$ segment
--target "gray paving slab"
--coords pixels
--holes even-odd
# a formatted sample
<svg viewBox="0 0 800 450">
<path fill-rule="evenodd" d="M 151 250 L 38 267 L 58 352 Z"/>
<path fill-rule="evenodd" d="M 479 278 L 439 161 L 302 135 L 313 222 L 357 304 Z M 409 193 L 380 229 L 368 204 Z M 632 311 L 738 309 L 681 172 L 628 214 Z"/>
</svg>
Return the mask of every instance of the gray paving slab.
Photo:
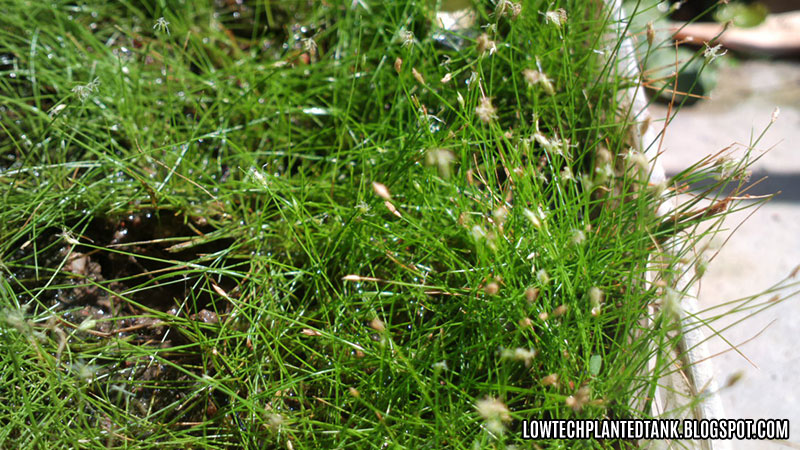
<svg viewBox="0 0 800 450">
<path fill-rule="evenodd" d="M 800 262 L 800 63 L 782 61 L 744 61 L 721 68 L 719 82 L 711 98 L 684 109 L 668 127 L 664 141 L 661 162 L 668 174 L 677 173 L 695 161 L 735 143 L 746 145 L 767 126 L 776 105 L 781 111 L 780 116 L 756 148 L 759 152 L 769 149 L 755 165 L 753 180 L 763 176 L 769 177 L 757 193 L 783 191 L 745 221 L 711 263 L 702 281 L 699 296 L 701 308 L 714 308 L 733 300 L 763 291 L 786 277 Z M 717 335 L 709 339 L 711 354 L 723 353 L 713 358 L 719 383 L 723 385 L 732 374 L 741 373 L 744 377 L 732 386 L 722 390 L 721 395 L 726 414 L 731 418 L 786 418 L 792 422 L 792 443 L 800 443 L 800 304 L 800 296 L 796 296 L 719 333 L 730 342 L 736 344 L 745 357 L 731 350 L 731 346 Z M 745 449 L 782 448 L 775 442 L 738 442 L 732 447 Z M 728 229 L 737 226 L 750 212 L 734 213 L 728 221 Z M 724 318 L 714 323 L 715 328 L 722 329 L 744 316 L 739 315 Z M 665 106 L 652 107 L 653 116 L 664 119 L 667 111 Z M 705 313 L 706 318 L 719 313 L 720 307 Z M 791 290 L 783 289 L 779 294 L 788 294 Z"/>
</svg>

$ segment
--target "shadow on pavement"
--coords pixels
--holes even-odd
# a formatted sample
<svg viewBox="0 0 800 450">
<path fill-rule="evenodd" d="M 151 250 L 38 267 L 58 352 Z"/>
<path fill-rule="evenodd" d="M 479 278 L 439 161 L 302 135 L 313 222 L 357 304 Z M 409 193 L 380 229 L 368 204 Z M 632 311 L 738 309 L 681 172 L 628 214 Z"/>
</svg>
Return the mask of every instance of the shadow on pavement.
<svg viewBox="0 0 800 450">
<path fill-rule="evenodd" d="M 750 184 L 758 182 L 755 186 L 749 189 L 746 193 L 755 196 L 777 194 L 771 201 L 776 202 L 800 202 L 800 173 L 782 173 L 778 174 L 761 171 L 753 171 L 750 180 Z M 711 180 L 705 182 L 691 184 L 692 191 L 700 191 L 706 188 L 712 184 Z M 731 186 L 721 191 L 719 195 L 727 195 L 732 191 L 735 186 L 732 182 Z M 668 172 L 667 176 L 671 178 L 677 174 L 677 172 Z"/>
</svg>

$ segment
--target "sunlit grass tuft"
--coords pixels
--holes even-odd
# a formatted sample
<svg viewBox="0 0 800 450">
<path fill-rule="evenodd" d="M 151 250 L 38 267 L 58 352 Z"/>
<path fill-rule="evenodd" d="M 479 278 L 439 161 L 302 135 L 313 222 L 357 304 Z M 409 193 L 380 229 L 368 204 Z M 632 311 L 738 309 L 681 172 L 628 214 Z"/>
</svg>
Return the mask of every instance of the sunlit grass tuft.
<svg viewBox="0 0 800 450">
<path fill-rule="evenodd" d="M 649 307 L 665 293 L 701 232 L 692 233 L 683 247 L 664 248 L 677 234 L 727 213 L 720 202 L 699 211 L 699 200 L 685 203 L 666 219 L 655 211 L 687 183 L 719 175 L 719 168 L 706 161 L 660 186 L 647 185 L 649 162 L 636 146 L 619 91 L 637 81 L 618 77 L 608 47 L 598 52 L 613 24 L 608 14 L 583 1 L 476 2 L 473 27 L 450 32 L 439 29 L 431 1 L 347 2 L 170 2 L 166 10 L 157 2 L 10 2 L 0 19 L 0 95 L 2 99 L 0 249 L 3 361 L 0 371 L 0 446 L 262 448 L 401 447 L 470 448 L 521 443 L 521 419 L 648 417 L 636 398 L 655 389 L 660 375 L 673 370 L 667 351 L 677 342 L 675 317 L 661 314 L 650 328 L 641 322 Z M 722 185 L 743 168 L 726 164 Z M 622 448 L 631 442 L 595 442 L 597 448 Z"/>
</svg>

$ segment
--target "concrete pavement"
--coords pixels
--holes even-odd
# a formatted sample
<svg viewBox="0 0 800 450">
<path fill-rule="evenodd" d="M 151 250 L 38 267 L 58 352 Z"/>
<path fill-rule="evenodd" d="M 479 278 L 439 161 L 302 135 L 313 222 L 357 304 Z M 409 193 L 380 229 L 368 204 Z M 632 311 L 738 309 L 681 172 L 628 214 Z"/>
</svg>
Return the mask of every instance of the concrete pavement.
<svg viewBox="0 0 800 450">
<path fill-rule="evenodd" d="M 702 101 L 681 111 L 667 129 L 661 161 L 668 175 L 676 173 L 703 157 L 738 142 L 746 145 L 765 128 L 776 105 L 782 113 L 756 148 L 758 152 L 770 149 L 754 166 L 753 181 L 763 176 L 770 177 L 752 193 L 782 192 L 745 221 L 711 263 L 702 281 L 699 295 L 700 309 L 711 308 L 764 290 L 787 277 L 800 262 L 800 62 L 750 60 L 732 63 L 720 70 L 719 82 L 710 100 Z M 785 418 L 791 420 L 792 442 L 800 445 L 800 296 L 796 296 L 719 333 L 737 346 L 747 359 L 736 353 L 718 336 L 710 337 L 709 346 L 712 354 L 725 352 L 713 358 L 719 384 L 724 385 L 729 376 L 740 372 L 745 376 L 735 384 L 722 390 L 721 396 L 728 418 Z M 732 448 L 752 449 L 781 448 L 776 442 L 738 442 Z M 712 326 L 719 330 L 745 316 L 741 314 L 718 319 Z M 731 230 L 752 211 L 733 213 L 726 223 Z M 657 118 L 663 119 L 668 111 L 663 105 L 654 105 L 651 112 Z M 723 311 L 724 307 L 705 312 L 707 318 Z M 800 288 L 796 286 L 776 293 L 786 295 Z M 744 344 L 763 329 L 758 337 Z"/>
</svg>

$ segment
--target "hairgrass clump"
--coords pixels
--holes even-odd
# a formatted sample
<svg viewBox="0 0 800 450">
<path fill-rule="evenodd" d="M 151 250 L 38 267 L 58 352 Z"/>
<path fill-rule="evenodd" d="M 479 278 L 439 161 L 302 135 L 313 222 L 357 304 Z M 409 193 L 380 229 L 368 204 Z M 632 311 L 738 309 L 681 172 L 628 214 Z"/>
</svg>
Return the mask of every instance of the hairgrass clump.
<svg viewBox="0 0 800 450">
<path fill-rule="evenodd" d="M 676 344 L 677 319 L 662 313 L 651 327 L 641 320 L 668 285 L 648 281 L 661 245 L 697 223 L 724 215 L 724 207 L 692 215 L 688 206 L 668 221 L 656 215 L 666 186 L 648 186 L 649 163 L 638 147 L 621 90 L 637 82 L 616 73 L 612 15 L 597 1 L 474 2 L 471 27 L 443 30 L 433 1 L 231 2 L 15 2 L 8 3 L 0 20 L 1 171 L 0 243 L 3 363 L 0 373 L 0 442 L 24 446 L 167 447 L 464 447 L 513 444 L 522 438 L 516 431 L 521 419 L 650 417 L 650 395 L 673 361 L 657 357 Z M 689 248 L 663 254 L 658 270 L 668 281 Z M 708 163 L 673 180 L 672 186 L 713 174 Z M 595 442 L 597 448 L 631 447 L 631 442 Z"/>
</svg>

